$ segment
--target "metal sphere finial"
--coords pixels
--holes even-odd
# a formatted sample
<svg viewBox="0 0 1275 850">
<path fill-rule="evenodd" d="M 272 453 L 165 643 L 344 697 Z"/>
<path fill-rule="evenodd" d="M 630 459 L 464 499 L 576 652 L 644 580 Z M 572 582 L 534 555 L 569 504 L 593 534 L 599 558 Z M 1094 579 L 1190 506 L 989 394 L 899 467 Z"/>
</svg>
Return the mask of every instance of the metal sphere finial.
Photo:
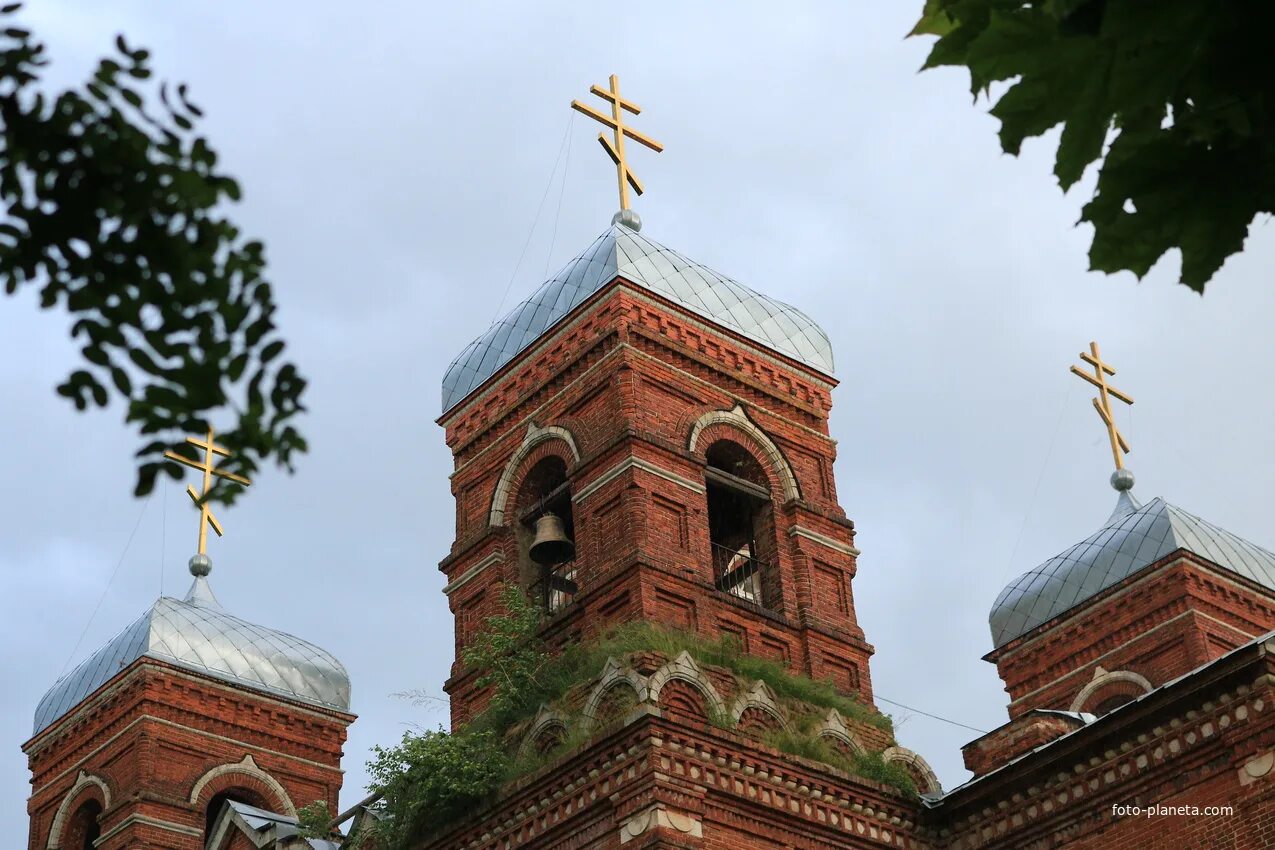
<svg viewBox="0 0 1275 850">
<path fill-rule="evenodd" d="M 196 554 L 189 560 L 189 570 L 192 575 L 198 577 L 206 576 L 210 574 L 212 566 L 211 559 L 205 554 Z"/>
<path fill-rule="evenodd" d="M 1111 475 L 1110 482 L 1112 487 L 1118 491 L 1124 492 L 1132 489 L 1135 482 L 1134 474 L 1127 468 L 1119 468 Z"/>
<path fill-rule="evenodd" d="M 633 209 L 623 209 L 615 214 L 612 219 L 612 225 L 621 224 L 636 232 L 640 231 L 642 225 L 640 217 Z"/>
</svg>

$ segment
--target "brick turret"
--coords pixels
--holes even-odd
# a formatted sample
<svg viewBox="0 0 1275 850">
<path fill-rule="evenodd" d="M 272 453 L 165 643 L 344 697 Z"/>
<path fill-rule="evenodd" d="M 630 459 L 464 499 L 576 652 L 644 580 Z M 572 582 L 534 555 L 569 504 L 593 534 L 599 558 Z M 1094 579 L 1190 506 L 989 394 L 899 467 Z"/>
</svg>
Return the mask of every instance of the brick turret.
<svg viewBox="0 0 1275 850">
<path fill-rule="evenodd" d="M 826 337 L 807 317 L 679 256 L 622 225 L 615 225 L 586 252 L 466 352 L 449 373 L 442 423 L 455 460 L 456 540 L 442 566 L 455 619 L 457 657 L 497 606 L 500 587 L 516 583 L 538 597 L 549 615 L 544 631 L 552 643 L 574 640 L 620 622 L 643 620 L 711 636 L 733 634 L 746 652 L 780 662 L 870 704 L 869 646 L 856 620 L 851 582 L 857 567 L 853 525 L 837 502 L 833 471 L 836 447 L 827 430 L 833 380 Z M 528 554 L 536 519 L 548 511 L 563 518 L 576 547 L 575 560 L 543 570 Z M 447 685 L 455 723 L 470 717 L 483 704 L 471 671 L 458 662 Z"/>
<path fill-rule="evenodd" d="M 317 799 L 335 805 L 342 781 L 341 756 L 349 722 L 349 682 L 344 670 L 332 656 L 297 638 L 245 622 L 222 609 L 207 584 L 208 559 L 199 555 L 191 561 L 195 580 L 185 599 L 162 598 L 130 626 L 54 685 L 37 709 L 34 735 L 24 746 L 32 776 L 28 850 L 146 850 L 202 850 L 215 821 L 231 800 L 289 815 Z"/>
</svg>

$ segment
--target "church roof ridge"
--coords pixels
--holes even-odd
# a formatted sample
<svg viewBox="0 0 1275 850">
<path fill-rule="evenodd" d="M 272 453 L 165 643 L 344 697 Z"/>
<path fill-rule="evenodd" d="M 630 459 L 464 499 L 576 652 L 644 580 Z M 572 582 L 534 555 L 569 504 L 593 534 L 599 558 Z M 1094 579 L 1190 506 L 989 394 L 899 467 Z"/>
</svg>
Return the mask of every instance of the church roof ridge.
<svg viewBox="0 0 1275 850">
<path fill-rule="evenodd" d="M 590 296 L 619 276 L 821 373 L 832 376 L 835 364 L 828 335 L 811 317 L 791 305 L 762 294 L 640 234 L 636 216 L 621 216 L 589 246 L 462 351 L 446 371 L 442 384 L 442 413 L 449 411 Z"/>
<path fill-rule="evenodd" d="M 1003 590 L 994 603 L 989 618 L 994 647 L 1001 646 L 1082 603 L 1111 586 L 1178 549 L 1189 551 L 1260 585 L 1275 591 L 1275 554 L 1158 497 L 1142 505 L 1131 495 L 1131 475 L 1128 487 L 1120 487 L 1115 509 L 1104 525 L 1088 537 L 1015 579 Z"/>
<path fill-rule="evenodd" d="M 346 668 L 330 653 L 293 635 L 250 622 L 225 611 L 217 601 L 204 574 L 197 573 L 184 599 L 161 596 L 138 618 L 51 686 L 35 709 L 33 735 L 45 730 L 122 670 L 140 658 L 149 657 L 257 691 L 343 711 L 349 710 L 350 684 Z"/>
</svg>

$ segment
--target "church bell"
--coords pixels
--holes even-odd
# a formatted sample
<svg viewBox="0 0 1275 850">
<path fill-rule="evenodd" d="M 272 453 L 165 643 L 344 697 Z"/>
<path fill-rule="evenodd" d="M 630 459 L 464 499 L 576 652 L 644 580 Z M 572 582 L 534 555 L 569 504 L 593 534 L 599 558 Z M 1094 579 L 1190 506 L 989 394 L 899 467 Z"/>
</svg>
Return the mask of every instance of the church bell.
<svg viewBox="0 0 1275 850">
<path fill-rule="evenodd" d="M 543 565 L 559 564 L 573 559 L 575 555 L 575 544 L 566 534 L 561 517 L 551 513 L 545 513 L 536 520 L 534 537 L 529 550 L 530 557 L 537 563 Z"/>
</svg>

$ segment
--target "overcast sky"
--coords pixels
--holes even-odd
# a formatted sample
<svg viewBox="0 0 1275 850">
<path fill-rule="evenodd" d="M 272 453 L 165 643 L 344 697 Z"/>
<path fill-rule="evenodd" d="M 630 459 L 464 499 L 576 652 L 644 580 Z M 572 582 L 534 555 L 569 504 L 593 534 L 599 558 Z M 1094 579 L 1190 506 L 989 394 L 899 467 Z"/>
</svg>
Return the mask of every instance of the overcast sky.
<svg viewBox="0 0 1275 850">
<path fill-rule="evenodd" d="M 1086 273 L 1089 229 L 1073 227 L 1094 175 L 1064 197 L 1050 175 L 1056 136 L 1028 144 L 1021 159 L 1001 155 L 985 104 L 972 105 L 963 72 L 918 72 L 928 41 L 904 38 L 922 2 L 887 3 L 275 3 L 159 4 L 37 0 L 24 16 L 51 47 L 50 83 L 83 80 L 118 32 L 151 49 L 159 76 L 190 83 L 209 136 L 245 189 L 237 220 L 266 243 L 283 329 L 310 384 L 305 432 L 313 447 L 294 477 L 269 470 L 223 519 L 228 536 L 210 543 L 213 588 L 233 614 L 299 635 L 337 654 L 352 675 L 356 721 L 346 748 L 344 805 L 362 795 L 369 748 L 446 718 L 391 696 L 413 688 L 441 694 L 454 646 L 438 563 L 452 542 L 451 460 L 436 420 L 442 371 L 462 347 L 606 228 L 617 205 L 613 170 L 594 140 L 597 129 L 567 106 L 613 72 L 644 111 L 635 125 L 667 146 L 660 156 L 635 146 L 633 165 L 649 192 L 636 203 L 649 237 L 817 317 L 831 334 L 838 365 L 831 429 L 839 444 L 837 487 L 862 549 L 854 590 L 859 619 L 877 651 L 871 670 L 877 695 L 986 730 L 1005 722 L 1006 694 L 989 663 L 988 608 L 1006 582 L 1097 529 L 1114 505 L 1107 440 L 1084 386 L 1066 368 L 1096 338 L 1137 406 L 1121 415 L 1142 500 L 1158 495 L 1269 548 L 1275 543 L 1266 493 L 1275 471 L 1272 411 L 1275 230 L 1264 220 L 1202 298 L 1176 284 L 1177 258 L 1164 259 L 1144 281 Z M 32 292 L 0 302 L 0 665 L 0 824 L 24 824 L 29 775 L 21 751 L 37 701 L 56 678 L 138 616 L 161 593 L 184 594 L 197 523 L 179 484 L 143 502 L 131 498 L 137 437 L 122 426 L 120 409 L 78 415 L 52 388 L 76 362 L 64 314 L 39 312 Z M 977 734 L 882 703 L 896 719 L 901 742 L 925 755 L 948 788 L 966 778 L 958 748 Z M 570 152 L 550 177 L 566 133 Z"/>
</svg>

